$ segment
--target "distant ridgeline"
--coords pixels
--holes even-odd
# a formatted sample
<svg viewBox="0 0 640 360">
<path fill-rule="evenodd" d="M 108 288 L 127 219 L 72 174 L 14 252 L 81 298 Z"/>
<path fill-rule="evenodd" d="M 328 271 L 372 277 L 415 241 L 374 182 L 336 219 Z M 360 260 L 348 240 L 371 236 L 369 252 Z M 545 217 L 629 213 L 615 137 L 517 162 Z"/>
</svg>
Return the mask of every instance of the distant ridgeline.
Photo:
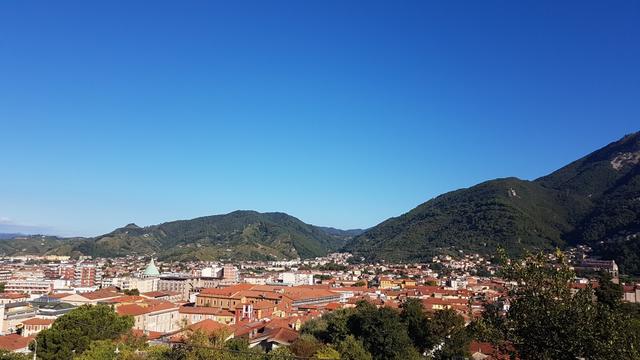
<svg viewBox="0 0 640 360">
<path fill-rule="evenodd" d="M 525 250 L 548 250 L 581 244 L 591 245 L 594 255 L 616 260 L 623 273 L 640 274 L 640 133 L 633 133 L 548 175 L 532 181 L 510 178 L 491 180 L 466 189 L 456 190 L 437 197 L 398 217 L 389 219 L 366 231 L 356 230 L 345 231 L 306 224 L 294 217 L 281 213 L 261 213 L 250 211 L 238 211 L 226 214 L 172 222 L 141 228 L 132 224 L 95 238 L 69 238 L 29 236 L 0 241 L 0 254 L 45 254 L 109 256 L 157 254 L 161 259 L 189 260 L 194 259 L 260 259 L 307 258 L 342 249 L 368 261 L 425 261 L 437 254 L 467 252 L 493 254 L 499 245 L 511 253 L 518 254 Z"/>
<path fill-rule="evenodd" d="M 253 211 L 236 211 L 228 214 L 203 217 L 190 220 L 175 221 L 142 228 L 134 224 L 129 224 L 110 233 L 93 238 L 61 238 L 49 236 L 21 236 L 0 242 L 0 254 L 11 255 L 30 254 L 87 255 L 106 257 L 114 257 L 134 254 L 145 255 L 156 254 L 160 259 L 189 260 L 231 259 L 242 260 L 268 260 L 318 257 L 339 249 L 356 234 L 361 234 L 361 230 L 341 230 L 310 225 L 284 213 L 260 213 Z"/>
</svg>

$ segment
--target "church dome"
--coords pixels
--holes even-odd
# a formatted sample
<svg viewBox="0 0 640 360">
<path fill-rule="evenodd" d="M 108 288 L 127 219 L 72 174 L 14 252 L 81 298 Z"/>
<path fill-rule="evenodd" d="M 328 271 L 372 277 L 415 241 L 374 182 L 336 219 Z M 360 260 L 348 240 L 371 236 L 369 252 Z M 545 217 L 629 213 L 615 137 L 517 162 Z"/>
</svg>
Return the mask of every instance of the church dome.
<svg viewBox="0 0 640 360">
<path fill-rule="evenodd" d="M 146 268 L 143 274 L 144 277 L 155 277 L 160 275 L 160 273 L 158 269 L 155 264 L 153 257 L 150 262 Z"/>
</svg>

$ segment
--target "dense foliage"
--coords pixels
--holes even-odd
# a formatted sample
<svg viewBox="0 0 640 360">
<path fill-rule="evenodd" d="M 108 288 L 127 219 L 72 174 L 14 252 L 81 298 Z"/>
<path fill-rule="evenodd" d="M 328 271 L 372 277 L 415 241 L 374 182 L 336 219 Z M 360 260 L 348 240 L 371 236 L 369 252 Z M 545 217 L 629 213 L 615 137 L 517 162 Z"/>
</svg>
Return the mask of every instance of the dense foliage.
<svg viewBox="0 0 640 360">
<path fill-rule="evenodd" d="M 473 323 L 470 327 L 472 331 L 480 340 L 492 342 L 505 354 L 517 355 L 521 359 L 575 359 L 579 358 L 594 359 L 640 359 L 640 321 L 627 313 L 620 308 L 620 302 L 611 300 L 620 292 L 615 285 L 604 284 L 600 291 L 596 292 L 590 287 L 572 291 L 571 285 L 575 275 L 560 253 L 557 260 L 551 262 L 542 254 L 529 257 L 525 260 L 507 263 L 504 268 L 505 278 L 515 284 L 509 291 L 510 308 L 505 314 L 494 306 L 487 306 L 483 318 Z"/>
<path fill-rule="evenodd" d="M 425 313 L 419 300 L 409 299 L 400 311 L 388 307 L 378 308 L 367 302 L 361 302 L 353 309 L 343 309 L 327 314 L 322 318 L 307 322 L 301 332 L 306 335 L 299 340 L 304 346 L 295 343 L 291 349 L 294 354 L 301 356 L 316 352 L 321 346 L 331 346 L 345 359 L 363 360 L 372 359 L 420 359 L 422 354 L 428 354 L 437 359 L 447 359 L 458 355 L 462 356 L 466 355 L 470 337 L 466 330 L 462 317 L 450 310 L 438 311 L 434 313 Z M 299 352 L 298 347 L 307 350 Z"/>
<path fill-rule="evenodd" d="M 92 341 L 103 340 L 113 340 L 124 335 L 132 328 L 134 322 L 132 317 L 121 317 L 108 305 L 83 305 L 58 318 L 50 329 L 43 330 L 36 336 L 38 357 L 45 360 L 58 360 L 71 359 L 75 355 L 79 355 L 91 347 Z M 31 349 L 35 349 L 35 344 L 31 343 Z"/>
</svg>

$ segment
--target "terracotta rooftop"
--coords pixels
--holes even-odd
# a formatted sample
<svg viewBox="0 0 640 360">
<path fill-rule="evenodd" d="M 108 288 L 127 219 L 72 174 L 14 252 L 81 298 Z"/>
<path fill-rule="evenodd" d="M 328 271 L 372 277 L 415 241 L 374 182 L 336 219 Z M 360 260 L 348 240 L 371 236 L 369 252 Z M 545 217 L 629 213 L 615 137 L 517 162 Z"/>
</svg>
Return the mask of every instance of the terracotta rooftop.
<svg viewBox="0 0 640 360">
<path fill-rule="evenodd" d="M 182 295 L 178 292 L 164 291 L 153 291 L 149 292 L 141 293 L 140 295 L 147 297 L 155 298 L 159 297 L 170 296 Z"/>
<path fill-rule="evenodd" d="M 206 334 L 213 334 L 220 331 L 228 330 L 229 326 L 220 323 L 211 319 L 207 319 L 188 326 L 187 329 L 193 331 L 200 331 Z M 183 342 L 188 333 L 184 330 L 182 330 L 170 337 L 169 341 L 173 343 L 178 343 Z"/>
<path fill-rule="evenodd" d="M 206 319 L 188 326 L 188 328 L 194 331 L 202 331 L 206 333 L 212 333 L 223 329 L 227 329 L 228 326 L 218 322 L 211 319 Z"/>
<path fill-rule="evenodd" d="M 14 299 L 29 298 L 29 295 L 24 293 L 18 293 L 6 292 L 2 292 L 4 293 L 0 293 L 0 298 L 5 299 Z"/>
<path fill-rule="evenodd" d="M 132 303 L 139 302 L 147 300 L 147 298 L 141 296 L 131 295 L 124 295 L 126 296 L 121 296 L 114 298 L 110 298 L 104 302 L 111 303 Z"/>
<path fill-rule="evenodd" d="M 31 336 L 29 337 L 24 337 L 18 334 L 9 334 L 11 335 L 0 336 L 0 349 L 4 349 L 6 350 L 13 351 L 21 349 L 26 348 L 30 342 L 35 338 Z"/>
<path fill-rule="evenodd" d="M 50 298 L 61 299 L 68 296 L 73 295 L 74 294 L 66 293 L 51 293 L 47 295 L 46 296 Z"/>
<path fill-rule="evenodd" d="M 327 289 L 318 289 L 298 287 L 292 287 L 284 290 L 284 294 L 293 300 L 301 300 L 314 298 L 335 297 L 341 296 L 335 292 L 331 291 Z"/>
<path fill-rule="evenodd" d="M 117 297 L 123 295 L 116 291 L 109 288 L 105 288 L 107 289 L 101 289 L 96 291 L 78 294 L 90 300 L 95 300 L 112 298 Z M 69 294 L 72 295 L 74 294 Z"/>
<path fill-rule="evenodd" d="M 236 293 L 243 290 L 247 290 L 251 289 L 254 285 L 248 284 L 239 284 L 227 287 L 221 288 L 205 288 L 200 291 L 200 294 L 207 295 L 216 295 L 230 297 Z"/>
<path fill-rule="evenodd" d="M 289 345 L 293 342 L 299 337 L 299 333 L 292 329 L 285 327 L 278 328 L 273 328 L 269 329 L 265 332 L 269 340 L 285 345 Z"/>
<path fill-rule="evenodd" d="M 22 324 L 25 325 L 51 325 L 54 321 L 53 319 L 35 318 L 32 318 L 22 321 Z"/>
<path fill-rule="evenodd" d="M 179 308 L 174 304 L 170 302 L 166 301 L 154 301 L 152 302 L 139 303 L 129 304 L 124 304 L 117 306 L 116 311 L 119 315 L 127 316 L 135 316 L 161 311 Z"/>
<path fill-rule="evenodd" d="M 131 332 L 132 335 L 138 337 L 146 336 L 148 340 L 154 340 L 159 338 L 165 334 L 161 332 L 151 331 L 145 331 L 138 329 L 132 329 Z"/>
</svg>

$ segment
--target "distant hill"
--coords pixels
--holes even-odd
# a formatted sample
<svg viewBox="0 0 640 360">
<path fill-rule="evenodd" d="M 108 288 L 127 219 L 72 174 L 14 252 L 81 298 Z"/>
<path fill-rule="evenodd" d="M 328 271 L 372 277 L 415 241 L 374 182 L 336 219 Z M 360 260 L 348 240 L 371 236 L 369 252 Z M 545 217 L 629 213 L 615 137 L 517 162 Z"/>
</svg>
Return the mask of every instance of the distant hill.
<svg viewBox="0 0 640 360">
<path fill-rule="evenodd" d="M 16 233 L 0 233 L 0 240 L 2 240 L 11 239 L 18 236 L 22 236 L 24 234 Z"/>
<path fill-rule="evenodd" d="M 0 255 L 19 255 L 34 254 L 38 255 L 47 254 L 68 254 L 72 252 L 74 246 L 87 240 L 83 238 L 62 238 L 54 236 L 36 235 L 28 235 L 18 234 L 17 236 L 0 241 Z"/>
<path fill-rule="evenodd" d="M 442 253 L 455 253 L 461 250 L 492 254 L 498 246 L 502 246 L 512 253 L 519 253 L 528 249 L 550 249 L 567 245 L 586 244 L 593 246 L 597 255 L 615 259 L 627 273 L 640 273 L 640 132 L 626 136 L 548 175 L 533 181 L 511 178 L 491 180 L 469 188 L 446 193 L 422 204 L 405 214 L 385 221 L 354 238 L 344 249 L 369 260 L 421 261 Z"/>
<path fill-rule="evenodd" d="M 340 244 L 340 247 L 344 246 L 356 236 L 361 234 L 366 230 L 360 229 L 354 229 L 344 230 L 338 229 L 331 227 L 318 227 L 317 228 L 334 238 L 337 243 Z"/>
<path fill-rule="evenodd" d="M 132 254 L 147 255 L 155 254 L 162 259 L 185 260 L 235 259 L 256 260 L 265 260 L 315 257 L 324 255 L 328 252 L 336 250 L 344 244 L 344 240 L 330 235 L 320 228 L 307 224 L 292 216 L 282 213 L 260 213 L 253 211 L 236 211 L 228 214 L 210 216 L 187 220 L 174 221 L 146 227 L 129 224 L 110 233 L 90 239 L 75 238 L 71 239 L 27 237 L 14 239 L 5 244 L 0 244 L 0 252 L 7 254 L 36 253 L 47 253 L 65 255 L 86 255 L 112 257 Z"/>
</svg>

